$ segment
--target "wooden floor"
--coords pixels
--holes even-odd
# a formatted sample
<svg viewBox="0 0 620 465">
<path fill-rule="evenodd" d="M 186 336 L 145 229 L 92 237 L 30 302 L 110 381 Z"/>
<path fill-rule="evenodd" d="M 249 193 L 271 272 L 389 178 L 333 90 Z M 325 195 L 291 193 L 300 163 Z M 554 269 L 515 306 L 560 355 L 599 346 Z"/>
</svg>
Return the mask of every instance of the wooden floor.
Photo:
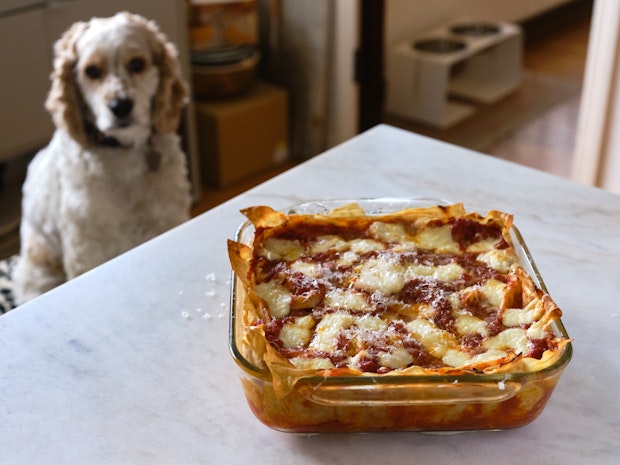
<svg viewBox="0 0 620 465">
<path fill-rule="evenodd" d="M 220 188 L 212 186 L 203 186 L 201 198 L 192 209 L 192 216 L 196 216 L 252 188 L 293 167 L 297 163 L 291 162 L 257 174 L 257 175 L 236 183 Z"/>
<path fill-rule="evenodd" d="M 562 176 L 570 176 L 575 140 L 575 131 L 578 118 L 580 95 L 579 91 L 575 96 L 561 103 L 505 136 L 487 151 L 491 155 Z M 526 25 L 523 63 L 525 70 L 582 82 L 584 73 L 590 25 L 591 9 L 589 2 L 584 2 L 583 6 L 551 19 L 547 18 L 540 22 Z M 291 164 L 273 170 L 269 170 L 243 182 L 223 188 L 204 187 L 202 198 L 192 211 L 194 215 L 201 213 L 237 195 L 291 167 Z"/>
<path fill-rule="evenodd" d="M 580 92 L 566 101 L 562 102 L 518 129 L 501 140 L 487 152 L 495 156 L 561 176 L 570 177 L 575 141 L 575 136 L 578 119 L 580 100 Z M 586 3 L 556 24 L 550 24 L 548 29 L 533 33 L 531 39 L 526 40 L 524 54 L 524 69 L 538 73 L 576 81 L 582 83 L 584 74 L 590 28 L 591 6 Z"/>
</svg>

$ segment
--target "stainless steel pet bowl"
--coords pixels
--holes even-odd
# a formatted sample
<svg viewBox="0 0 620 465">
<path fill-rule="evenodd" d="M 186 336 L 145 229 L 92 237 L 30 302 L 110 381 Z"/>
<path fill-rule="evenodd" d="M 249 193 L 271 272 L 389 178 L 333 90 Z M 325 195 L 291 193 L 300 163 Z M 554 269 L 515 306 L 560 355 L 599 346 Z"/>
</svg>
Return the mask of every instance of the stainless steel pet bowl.
<svg viewBox="0 0 620 465">
<path fill-rule="evenodd" d="M 464 49 L 468 46 L 464 42 L 456 40 L 444 38 L 433 38 L 429 39 L 414 42 L 413 47 L 415 50 L 432 53 L 453 53 Z"/>
</svg>

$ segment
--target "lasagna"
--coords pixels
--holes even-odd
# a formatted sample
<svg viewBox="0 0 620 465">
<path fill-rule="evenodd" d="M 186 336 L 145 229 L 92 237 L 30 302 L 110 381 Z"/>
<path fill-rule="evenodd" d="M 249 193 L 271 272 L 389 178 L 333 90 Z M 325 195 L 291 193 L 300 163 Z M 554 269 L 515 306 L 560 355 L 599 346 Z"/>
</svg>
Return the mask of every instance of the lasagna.
<svg viewBox="0 0 620 465">
<path fill-rule="evenodd" d="M 545 291 L 540 288 L 521 265 L 511 238 L 512 215 L 492 210 L 484 216 L 474 212 L 467 212 L 461 204 L 410 209 L 379 215 L 367 215 L 357 204 L 349 204 L 325 215 L 286 214 L 262 205 L 242 210 L 256 229 L 251 243 L 229 241 L 228 247 L 230 260 L 241 288 L 242 345 L 252 362 L 270 369 L 276 389 L 285 394 L 303 376 L 373 376 L 498 373 L 533 371 L 552 364 L 568 341 L 554 332 L 550 325 L 561 316 L 561 311 Z"/>
</svg>

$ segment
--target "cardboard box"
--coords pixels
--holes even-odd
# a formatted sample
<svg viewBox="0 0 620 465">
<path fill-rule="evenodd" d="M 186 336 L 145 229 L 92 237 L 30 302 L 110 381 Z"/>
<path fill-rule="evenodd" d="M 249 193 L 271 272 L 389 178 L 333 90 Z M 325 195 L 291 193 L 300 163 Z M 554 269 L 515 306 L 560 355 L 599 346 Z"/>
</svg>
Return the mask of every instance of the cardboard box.
<svg viewBox="0 0 620 465">
<path fill-rule="evenodd" d="M 250 91 L 237 97 L 218 101 L 196 101 L 197 131 L 201 162 L 202 178 L 204 183 L 220 187 L 236 182 L 286 161 L 288 157 L 288 95 L 283 89 L 258 81 Z"/>
</svg>

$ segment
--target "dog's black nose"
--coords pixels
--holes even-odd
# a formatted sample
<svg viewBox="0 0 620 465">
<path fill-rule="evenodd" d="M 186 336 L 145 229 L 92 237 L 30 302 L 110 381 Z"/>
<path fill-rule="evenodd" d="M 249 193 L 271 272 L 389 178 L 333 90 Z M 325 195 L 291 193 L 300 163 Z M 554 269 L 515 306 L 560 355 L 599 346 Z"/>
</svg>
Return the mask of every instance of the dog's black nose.
<svg viewBox="0 0 620 465">
<path fill-rule="evenodd" d="M 116 117 L 121 118 L 128 116 L 131 112 L 133 108 L 133 101 L 128 98 L 120 98 L 118 99 L 114 99 L 109 102 L 108 107 Z"/>
</svg>

